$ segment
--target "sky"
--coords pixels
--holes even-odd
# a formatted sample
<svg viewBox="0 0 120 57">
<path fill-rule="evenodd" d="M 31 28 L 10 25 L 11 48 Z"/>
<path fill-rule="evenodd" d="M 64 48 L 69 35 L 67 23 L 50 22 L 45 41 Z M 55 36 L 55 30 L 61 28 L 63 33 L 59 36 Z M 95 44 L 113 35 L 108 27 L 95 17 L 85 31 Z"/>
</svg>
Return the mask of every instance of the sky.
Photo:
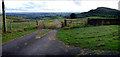
<svg viewBox="0 0 120 57">
<path fill-rule="evenodd" d="M 92 9 L 96 9 L 98 7 L 108 7 L 109 8 L 118 9 L 118 1 L 120 0 L 111 0 L 107 1 L 109 0 L 103 0 L 105 1 L 101 0 L 103 1 L 99 0 L 100 1 L 96 0 L 90 0 L 92 1 L 86 0 L 68 0 L 70 1 L 64 0 L 55 1 L 51 0 L 53 1 L 45 0 L 35 0 L 37 1 L 27 0 L 21 1 L 13 0 L 9 1 L 11 0 L 7 1 L 9 0 L 5 0 L 5 6 L 6 12 L 86 12 Z"/>
</svg>

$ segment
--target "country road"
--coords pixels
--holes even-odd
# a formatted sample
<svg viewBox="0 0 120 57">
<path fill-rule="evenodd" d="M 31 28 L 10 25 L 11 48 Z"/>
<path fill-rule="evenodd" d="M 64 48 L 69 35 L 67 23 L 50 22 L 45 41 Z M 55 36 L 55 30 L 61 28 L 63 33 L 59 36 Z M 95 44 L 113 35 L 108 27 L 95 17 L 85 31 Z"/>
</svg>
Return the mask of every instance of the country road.
<svg viewBox="0 0 120 57">
<path fill-rule="evenodd" d="M 45 30 L 46 29 L 42 29 L 38 31 L 22 37 L 9 42 L 2 45 L 2 55 L 68 55 L 75 54 L 71 52 L 72 50 L 71 51 L 70 49 L 68 53 L 68 48 L 64 45 L 64 43 L 58 40 L 56 40 L 57 38 L 56 39 L 56 34 L 57 30 L 61 27 L 61 24 L 59 24 L 58 27 L 46 35 L 41 38 L 38 39 L 34 37 L 36 36 L 36 35 Z M 55 24 L 57 24 L 60 22 L 57 20 L 56 19 L 57 23 Z M 76 50 L 73 51 L 74 52 Z M 79 51 L 78 52 L 79 54 Z"/>
<path fill-rule="evenodd" d="M 52 26 L 51 24 L 50 26 L 45 28 L 45 29 L 38 30 L 38 31 L 27 35 L 14 40 L 9 42 L 2 45 L 2 53 L 3 57 L 6 56 L 8 56 L 13 57 L 9 55 L 14 55 L 14 57 L 19 57 L 17 56 L 23 57 L 25 54 L 25 57 L 26 57 L 27 54 L 27 57 L 41 56 L 46 57 L 46 55 L 55 55 L 60 56 L 58 55 L 71 56 L 72 54 L 72 57 L 78 55 L 76 56 L 81 55 L 94 55 L 95 52 L 96 54 L 96 52 L 101 54 L 102 55 L 108 55 L 106 54 L 113 55 L 118 55 L 119 53 L 109 51 L 99 50 L 91 50 L 87 49 L 77 48 L 71 46 L 67 46 L 61 41 L 57 40 L 56 33 L 59 29 L 60 29 L 61 25 L 60 23 L 57 28 L 56 26 L 56 29 L 54 29 L 46 35 L 40 38 L 36 38 L 37 34 L 38 34 L 51 26 Z M 57 24 L 60 22 L 57 20 L 56 19 L 57 23 L 55 24 Z"/>
</svg>

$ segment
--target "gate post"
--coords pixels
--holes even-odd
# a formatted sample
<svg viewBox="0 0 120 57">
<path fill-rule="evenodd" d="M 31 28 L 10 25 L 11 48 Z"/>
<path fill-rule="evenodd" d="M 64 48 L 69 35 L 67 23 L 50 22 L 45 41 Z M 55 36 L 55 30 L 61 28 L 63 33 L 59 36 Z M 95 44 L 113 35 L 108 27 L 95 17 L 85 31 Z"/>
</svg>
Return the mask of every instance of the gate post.
<svg viewBox="0 0 120 57">
<path fill-rule="evenodd" d="M 67 21 L 68 20 L 64 19 L 64 25 L 67 26 Z"/>
<path fill-rule="evenodd" d="M 10 23 L 10 30 L 12 33 L 12 20 Z"/>
<path fill-rule="evenodd" d="M 38 27 L 38 20 L 36 20 L 36 24 Z"/>
</svg>

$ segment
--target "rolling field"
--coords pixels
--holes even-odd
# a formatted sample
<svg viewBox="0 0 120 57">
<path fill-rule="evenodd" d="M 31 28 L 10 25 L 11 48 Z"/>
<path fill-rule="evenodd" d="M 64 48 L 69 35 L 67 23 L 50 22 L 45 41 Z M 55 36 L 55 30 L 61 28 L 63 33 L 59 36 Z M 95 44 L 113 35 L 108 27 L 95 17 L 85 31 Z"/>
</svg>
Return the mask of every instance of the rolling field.
<svg viewBox="0 0 120 57">
<path fill-rule="evenodd" d="M 52 25 L 58 22 L 56 22 L 56 19 L 55 19 L 51 20 L 44 20 L 43 22 L 46 27 L 50 25 Z"/>
<path fill-rule="evenodd" d="M 39 30 L 37 29 L 31 29 L 33 30 L 22 31 L 22 32 L 10 33 L 2 34 L 2 43 L 6 42 L 10 40 L 18 38 L 25 35 L 33 32 Z"/>
<path fill-rule="evenodd" d="M 87 48 L 97 50 L 95 49 L 108 50 L 118 50 L 119 46 L 118 43 L 119 45 L 119 39 L 118 30 L 119 26 L 118 25 L 114 25 L 100 26 L 92 26 L 84 27 L 84 25 L 80 25 L 82 26 L 71 28 L 72 29 L 67 29 L 63 28 L 58 31 L 57 33 L 58 39 L 64 42 L 65 44 L 77 47 L 83 48 Z"/>
<path fill-rule="evenodd" d="M 18 30 L 19 29 L 23 29 L 27 27 L 32 27 L 36 26 L 36 22 L 34 21 L 30 22 L 17 22 L 19 23 L 16 22 L 12 23 L 12 31 Z M 8 31 L 11 31 L 10 28 L 11 25 L 10 22 L 7 22 L 7 25 Z"/>
<path fill-rule="evenodd" d="M 19 18 L 19 17 L 11 17 L 11 16 L 6 17 L 10 19 L 6 19 L 7 22 L 7 30 L 9 33 L 11 31 L 23 30 L 24 28 L 32 28 L 32 27 L 38 26 L 36 25 L 36 20 L 34 19 L 33 20 L 32 19 L 23 19 L 23 18 Z M 42 26 L 42 27 L 44 26 L 46 27 L 55 23 L 57 23 L 54 18 L 54 20 L 38 20 L 38 25 L 40 27 Z M 22 20 L 22 21 L 32 20 L 32 21 L 29 22 L 13 22 L 11 23 L 11 21 L 21 21 Z M 2 20 L 0 20 L 1 22 Z M 13 27 L 11 28 L 11 27 Z M 11 29 L 13 29 L 11 30 Z"/>
<path fill-rule="evenodd" d="M 17 19 L 6 19 L 7 23 L 7 33 L 2 32 L 2 41 L 3 43 L 13 39 L 16 38 L 18 38 L 22 36 L 33 32 L 39 30 L 37 29 L 41 29 L 50 25 L 52 25 L 56 23 L 58 22 L 55 20 L 38 20 L 38 25 L 36 25 L 36 20 L 33 20 L 29 22 L 12 22 L 12 26 L 11 26 L 10 22 L 14 20 L 16 21 L 21 20 L 25 20 L 23 21 L 29 20 L 31 19 L 22 19 L 18 18 L 20 19 L 15 20 Z M 10 28 L 12 27 L 12 31 Z M 13 17 L 12 16 L 12 18 L 13 18 Z M 16 18 L 16 17 L 15 16 L 15 18 Z"/>
<path fill-rule="evenodd" d="M 11 19 L 6 19 L 7 25 L 7 30 L 8 32 L 12 31 L 11 32 L 19 30 L 22 30 L 27 27 L 32 27 L 36 25 L 36 24 L 35 20 L 34 20 L 30 22 L 11 22 L 14 21 L 22 20 L 26 21 L 31 19 L 26 19 L 15 17 L 11 17 Z M 10 18 L 10 17 L 9 16 L 9 18 Z M 13 18 L 13 19 L 12 20 L 12 18 Z M 16 18 L 16 19 L 15 20 L 15 18 Z M 13 30 L 11 30 L 11 29 L 12 29 Z"/>
</svg>

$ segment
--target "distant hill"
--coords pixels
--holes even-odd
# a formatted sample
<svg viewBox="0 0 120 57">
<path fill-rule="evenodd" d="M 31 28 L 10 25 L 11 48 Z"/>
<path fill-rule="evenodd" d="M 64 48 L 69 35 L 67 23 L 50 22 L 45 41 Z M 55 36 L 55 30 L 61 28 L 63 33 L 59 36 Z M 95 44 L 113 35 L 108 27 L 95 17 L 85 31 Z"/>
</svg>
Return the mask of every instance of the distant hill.
<svg viewBox="0 0 120 57">
<path fill-rule="evenodd" d="M 6 19 L 17 21 L 29 21 L 33 19 L 26 19 L 18 17 L 12 16 L 6 16 Z"/>
<path fill-rule="evenodd" d="M 22 20 L 23 18 L 11 16 L 6 16 L 7 19 L 18 20 Z"/>
<path fill-rule="evenodd" d="M 98 7 L 97 9 L 93 9 L 87 12 L 85 12 L 77 14 L 77 17 L 80 18 L 92 16 L 96 16 L 107 17 L 113 17 L 120 16 L 120 11 L 115 9 L 108 8 L 104 7 Z"/>
<path fill-rule="evenodd" d="M 51 13 L 47 12 L 49 13 L 45 12 L 46 13 L 40 12 L 29 12 L 31 13 L 27 12 L 22 12 L 18 13 L 6 13 L 7 16 L 12 16 L 19 17 L 27 19 L 41 19 L 45 18 L 54 19 L 62 18 L 66 18 L 72 13 L 63 13 L 65 12 L 61 13 Z"/>
</svg>

